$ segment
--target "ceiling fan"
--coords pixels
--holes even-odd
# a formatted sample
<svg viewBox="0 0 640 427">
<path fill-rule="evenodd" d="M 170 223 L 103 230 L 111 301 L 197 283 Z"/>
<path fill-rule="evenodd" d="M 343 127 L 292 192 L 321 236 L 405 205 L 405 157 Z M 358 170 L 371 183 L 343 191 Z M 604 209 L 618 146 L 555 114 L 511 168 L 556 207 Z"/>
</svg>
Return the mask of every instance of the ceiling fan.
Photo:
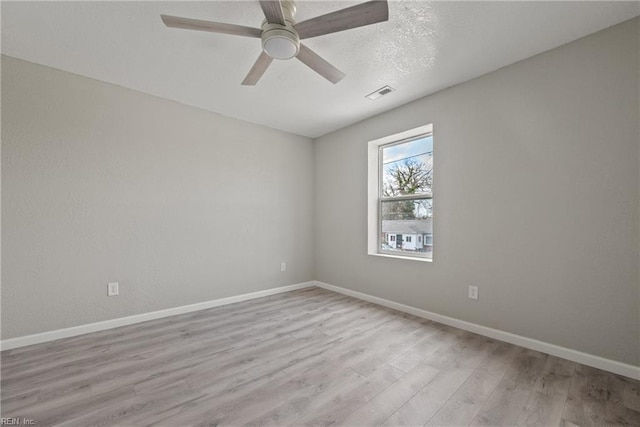
<svg viewBox="0 0 640 427">
<path fill-rule="evenodd" d="M 287 59 L 296 58 L 334 84 L 343 79 L 346 75 L 300 42 L 300 40 L 368 25 L 388 20 L 388 5 L 386 0 L 370 1 L 310 19 L 299 23 L 295 22 L 296 7 L 293 0 L 259 0 L 265 16 L 261 29 L 257 28 L 165 15 L 161 15 L 161 19 L 167 27 L 186 29 L 250 37 L 261 38 L 263 51 L 243 81 L 241 85 L 255 85 L 274 59 Z"/>
</svg>

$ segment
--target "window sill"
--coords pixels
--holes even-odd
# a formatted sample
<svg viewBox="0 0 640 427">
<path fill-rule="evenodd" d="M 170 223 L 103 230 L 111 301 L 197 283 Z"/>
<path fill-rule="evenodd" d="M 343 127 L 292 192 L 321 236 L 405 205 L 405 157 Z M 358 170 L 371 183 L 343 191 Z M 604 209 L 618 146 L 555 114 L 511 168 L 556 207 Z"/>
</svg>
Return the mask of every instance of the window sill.
<svg viewBox="0 0 640 427">
<path fill-rule="evenodd" d="M 415 257 L 409 256 L 395 255 L 383 253 L 368 253 L 368 255 L 389 258 L 401 259 L 406 260 L 423 262 L 432 263 L 433 259 L 426 258 L 422 257 Z"/>
</svg>

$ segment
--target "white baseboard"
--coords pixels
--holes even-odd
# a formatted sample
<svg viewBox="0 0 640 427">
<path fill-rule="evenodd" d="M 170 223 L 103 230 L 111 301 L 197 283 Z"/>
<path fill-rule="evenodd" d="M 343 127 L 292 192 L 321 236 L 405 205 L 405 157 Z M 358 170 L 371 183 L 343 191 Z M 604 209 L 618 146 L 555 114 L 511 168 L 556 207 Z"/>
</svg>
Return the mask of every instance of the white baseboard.
<svg viewBox="0 0 640 427">
<path fill-rule="evenodd" d="M 19 337 L 9 339 L 0 341 L 0 350 L 7 350 L 26 346 L 80 335 L 157 319 L 201 310 L 282 293 L 314 286 L 314 281 L 279 287 L 255 292 L 208 301 L 156 311 L 98 322 Z"/>
<path fill-rule="evenodd" d="M 573 361 L 634 379 L 640 380 L 640 367 L 631 365 L 514 334 L 446 316 L 344 288 L 317 281 L 312 281 L 224 298 L 136 315 L 25 336 L 0 341 L 0 350 L 7 350 L 55 340 L 143 322 L 220 306 L 314 286 L 343 294 L 427 319 L 492 338 Z"/>
<path fill-rule="evenodd" d="M 640 380 L 640 367 L 631 365 L 563 347 L 503 331 L 446 316 L 359 292 L 317 281 L 315 281 L 315 286 L 343 294 L 427 319 L 502 341 L 562 358 L 624 376 L 635 379 Z"/>
</svg>

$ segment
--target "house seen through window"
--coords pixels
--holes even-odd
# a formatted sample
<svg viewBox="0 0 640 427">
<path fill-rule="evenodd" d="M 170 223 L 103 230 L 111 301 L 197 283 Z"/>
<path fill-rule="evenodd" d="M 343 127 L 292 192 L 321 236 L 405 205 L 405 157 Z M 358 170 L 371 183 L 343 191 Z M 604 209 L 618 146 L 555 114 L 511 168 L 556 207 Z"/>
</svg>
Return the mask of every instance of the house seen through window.
<svg viewBox="0 0 640 427">
<path fill-rule="evenodd" d="M 378 189 L 378 205 L 379 233 L 378 252 L 385 254 L 421 257 L 431 259 L 433 251 L 433 136 L 428 132 L 384 144 L 379 146 L 378 161 L 379 178 Z"/>
</svg>

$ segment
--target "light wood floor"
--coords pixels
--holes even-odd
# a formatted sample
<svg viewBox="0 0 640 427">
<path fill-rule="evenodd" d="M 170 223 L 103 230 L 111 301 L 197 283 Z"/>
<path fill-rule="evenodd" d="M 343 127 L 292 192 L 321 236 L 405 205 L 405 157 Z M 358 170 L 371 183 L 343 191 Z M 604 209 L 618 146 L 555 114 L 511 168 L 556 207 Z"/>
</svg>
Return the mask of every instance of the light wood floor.
<svg viewBox="0 0 640 427">
<path fill-rule="evenodd" d="M 311 288 L 226 306 L 3 352 L 1 363 L 2 416 L 33 419 L 39 425 L 163 425 L 168 426 L 207 425 L 548 425 L 553 426 L 640 425 L 640 382 L 401 313 L 318 288 Z"/>
</svg>

